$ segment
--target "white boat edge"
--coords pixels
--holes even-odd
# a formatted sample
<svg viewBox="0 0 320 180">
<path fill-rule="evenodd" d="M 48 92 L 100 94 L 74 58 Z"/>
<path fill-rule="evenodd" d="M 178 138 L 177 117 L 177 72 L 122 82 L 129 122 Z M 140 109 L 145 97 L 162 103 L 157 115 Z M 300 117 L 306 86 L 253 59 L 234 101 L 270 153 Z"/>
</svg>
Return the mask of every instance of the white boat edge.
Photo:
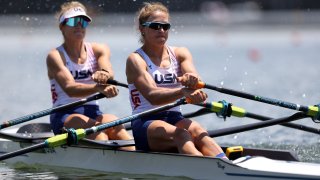
<svg viewBox="0 0 320 180">
<path fill-rule="evenodd" d="M 258 179 L 320 179 L 320 164 L 312 163 L 308 163 L 291 160 L 277 160 L 259 156 L 259 153 L 249 149 L 246 151 L 253 152 L 255 156 L 248 156 L 235 160 L 234 163 L 211 157 L 205 157 L 191 156 L 173 153 L 146 152 L 138 151 L 127 151 L 114 149 L 115 147 L 123 145 L 129 145 L 134 142 L 122 141 L 100 141 L 84 140 L 81 144 L 74 146 L 63 146 L 55 148 L 48 148 L 5 160 L 6 164 L 15 164 L 21 162 L 32 165 L 36 164 L 63 167 L 86 169 L 97 171 L 133 174 L 149 174 L 165 176 L 184 177 L 195 179 L 235 179 L 239 180 Z M 50 133 L 35 133 L 37 134 L 24 133 L 18 134 L 13 131 L 1 131 L 1 135 L 11 135 L 15 137 L 20 137 L 21 142 L 4 139 L 0 139 L 0 153 L 10 152 L 32 145 L 28 141 L 36 143 L 42 141 L 48 137 L 50 137 Z M 263 149 L 261 152 L 265 152 L 283 153 L 283 155 L 289 155 L 285 152 L 275 151 L 268 151 Z"/>
</svg>

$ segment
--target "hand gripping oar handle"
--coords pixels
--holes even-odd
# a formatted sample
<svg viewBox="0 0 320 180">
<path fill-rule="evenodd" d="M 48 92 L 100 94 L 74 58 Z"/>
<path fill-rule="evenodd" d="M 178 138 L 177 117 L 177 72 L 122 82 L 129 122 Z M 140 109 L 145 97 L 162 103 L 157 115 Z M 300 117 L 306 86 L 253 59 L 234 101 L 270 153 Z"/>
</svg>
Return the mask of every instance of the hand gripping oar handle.
<svg viewBox="0 0 320 180">
<path fill-rule="evenodd" d="M 111 122 L 85 129 L 78 129 L 73 132 L 76 134 L 74 134 L 77 139 L 77 141 L 84 138 L 86 136 L 103 130 L 112 127 L 128 122 L 135 120 L 139 118 L 147 116 L 156 113 L 173 108 L 174 107 L 188 103 L 187 102 L 184 97 L 174 102 L 152 109 L 136 114 L 119 119 Z M 67 144 L 71 144 L 67 142 L 68 135 L 69 134 L 65 133 L 49 138 L 41 143 L 30 146 L 16 151 L 4 154 L 0 156 L 0 161 L 13 157 L 20 155 L 40 149 L 45 148 L 51 148 Z"/>
<path fill-rule="evenodd" d="M 204 88 L 214 90 L 222 93 L 240 97 L 256 101 L 265 103 L 282 107 L 294 110 L 297 110 L 306 113 L 307 115 L 317 119 L 319 119 L 320 116 L 319 107 L 315 106 L 305 106 L 288 102 L 283 101 L 275 99 L 259 96 L 243 92 L 216 86 L 210 85 L 203 82 L 199 82 L 197 86 L 197 88 Z"/>
</svg>

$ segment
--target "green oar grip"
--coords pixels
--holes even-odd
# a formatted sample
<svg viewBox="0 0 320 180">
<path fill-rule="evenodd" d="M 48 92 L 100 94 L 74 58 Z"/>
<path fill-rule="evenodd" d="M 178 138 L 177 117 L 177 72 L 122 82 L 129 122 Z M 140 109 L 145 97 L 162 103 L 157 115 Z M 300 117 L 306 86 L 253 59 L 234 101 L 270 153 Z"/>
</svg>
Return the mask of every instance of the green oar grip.
<svg viewBox="0 0 320 180">
<path fill-rule="evenodd" d="M 231 106 L 232 111 L 231 115 L 233 116 L 240 117 L 245 117 L 246 113 L 245 109 L 234 106 Z M 224 105 L 222 103 L 216 102 L 212 102 L 211 105 L 210 109 L 212 110 L 210 111 L 216 112 L 218 113 L 223 111 Z"/>
<path fill-rule="evenodd" d="M 45 141 L 47 147 L 51 148 L 60 146 L 66 144 L 67 144 L 67 138 L 68 134 L 66 133 L 58 135 L 57 135 L 53 137 L 49 138 Z M 84 138 L 86 134 L 85 135 L 85 130 L 83 129 L 77 129 L 76 132 L 78 139 L 79 140 Z"/>
<path fill-rule="evenodd" d="M 307 115 L 311 116 L 317 119 L 318 119 L 319 115 L 319 107 L 317 106 L 308 106 L 308 110 Z"/>
<path fill-rule="evenodd" d="M 239 107 L 233 106 L 232 107 L 232 116 L 241 117 L 245 117 L 246 116 L 246 112 L 245 109 Z"/>
</svg>

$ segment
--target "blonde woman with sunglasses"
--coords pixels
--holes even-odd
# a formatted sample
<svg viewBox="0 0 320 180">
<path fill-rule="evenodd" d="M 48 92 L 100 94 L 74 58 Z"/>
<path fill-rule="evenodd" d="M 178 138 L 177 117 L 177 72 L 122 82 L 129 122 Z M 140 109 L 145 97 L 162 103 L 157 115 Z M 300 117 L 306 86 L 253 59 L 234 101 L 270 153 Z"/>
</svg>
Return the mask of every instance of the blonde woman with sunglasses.
<svg viewBox="0 0 320 180">
<path fill-rule="evenodd" d="M 59 24 L 59 28 L 65 41 L 60 46 L 50 51 L 47 57 L 47 64 L 48 76 L 50 81 L 52 97 L 52 102 L 54 107 L 69 103 L 74 102 L 98 92 L 103 93 L 107 98 L 111 98 L 117 96 L 118 90 L 114 85 L 106 85 L 107 79 L 112 79 L 114 75 L 110 61 L 110 51 L 108 47 L 102 44 L 85 42 L 86 29 L 92 20 L 89 16 L 84 5 L 76 1 L 68 2 L 61 5 L 61 9 L 57 16 Z M 109 122 L 118 118 L 114 115 L 110 114 L 104 114 L 100 111 L 99 106 L 97 101 L 92 101 L 80 106 L 64 111 L 54 113 L 50 115 L 50 122 L 54 133 L 58 134 L 62 133 L 62 128 L 88 128 L 103 123 Z M 132 139 L 122 125 L 88 136 L 91 139 L 100 140 L 117 139 L 121 139 L 125 140 Z M 132 146 L 123 149 L 135 150 Z"/>
<path fill-rule="evenodd" d="M 145 3 L 138 13 L 137 19 L 141 36 L 140 40 L 142 47 L 130 54 L 127 60 L 126 69 L 127 80 L 129 85 L 131 106 L 134 114 L 168 103 L 170 103 L 180 98 L 186 97 L 194 103 L 199 103 L 206 100 L 207 94 L 201 90 L 194 89 L 200 78 L 193 64 L 191 55 L 187 48 L 181 47 L 173 47 L 166 44 L 171 26 L 168 9 L 161 3 Z M 211 156 L 221 158 L 226 158 L 220 146 L 210 137 L 205 129 L 203 129 L 199 123 L 183 117 L 179 106 L 166 111 L 146 117 L 138 119 L 132 122 L 133 133 L 137 149 L 145 151 L 177 151 L 181 153 L 200 156 Z"/>
</svg>

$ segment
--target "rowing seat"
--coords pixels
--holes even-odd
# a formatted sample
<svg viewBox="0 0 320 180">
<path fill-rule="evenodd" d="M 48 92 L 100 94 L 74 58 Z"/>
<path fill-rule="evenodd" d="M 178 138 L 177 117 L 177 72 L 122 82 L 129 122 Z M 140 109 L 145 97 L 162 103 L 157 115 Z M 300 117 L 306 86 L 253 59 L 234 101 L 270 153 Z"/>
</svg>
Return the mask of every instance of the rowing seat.
<svg viewBox="0 0 320 180">
<path fill-rule="evenodd" d="M 46 123 L 30 123 L 32 124 L 27 124 L 22 126 L 18 129 L 17 133 L 37 133 L 52 132 L 51 129 L 50 124 Z"/>
</svg>

